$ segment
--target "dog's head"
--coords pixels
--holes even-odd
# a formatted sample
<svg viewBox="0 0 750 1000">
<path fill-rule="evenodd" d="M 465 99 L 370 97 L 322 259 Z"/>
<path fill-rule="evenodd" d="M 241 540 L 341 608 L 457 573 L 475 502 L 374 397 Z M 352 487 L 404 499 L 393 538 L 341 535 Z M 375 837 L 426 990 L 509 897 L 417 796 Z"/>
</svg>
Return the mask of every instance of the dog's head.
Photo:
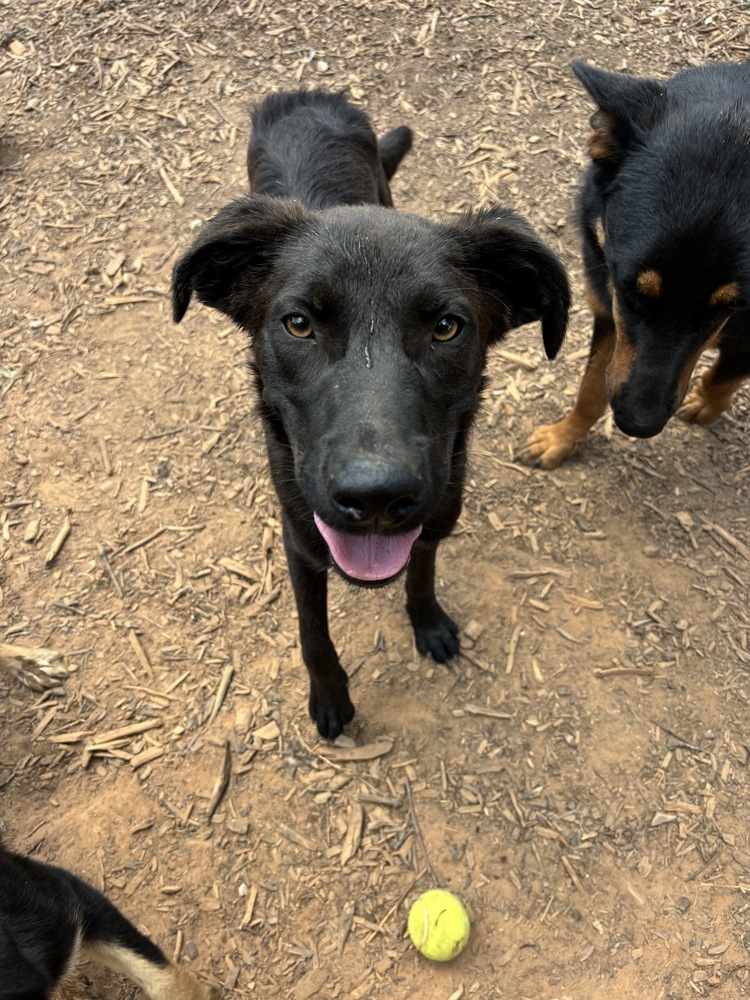
<svg viewBox="0 0 750 1000">
<path fill-rule="evenodd" d="M 723 79 L 721 66 L 691 72 L 666 83 L 605 72 L 576 62 L 572 68 L 598 106 L 589 143 L 597 218 L 591 227 L 607 265 L 616 335 L 614 353 L 608 372 L 608 393 L 616 422 L 629 435 L 648 437 L 660 432 L 684 398 L 695 363 L 704 349 L 716 341 L 732 314 L 750 305 L 750 108 L 731 99 L 732 85 Z"/>
<path fill-rule="evenodd" d="M 272 470 L 281 450 L 288 456 L 285 472 L 274 474 L 282 502 L 313 529 L 313 517 L 339 569 L 357 583 L 374 583 L 393 578 L 403 568 L 419 531 L 440 531 L 458 452 L 463 456 L 468 429 L 479 402 L 488 347 L 518 325 L 540 319 L 546 353 L 554 358 L 564 338 L 569 302 L 568 283 L 562 266 L 525 223 L 511 213 L 494 210 L 468 215 L 452 224 L 438 224 L 378 207 L 344 207 L 309 213 L 292 202 L 251 195 L 222 209 L 175 267 L 173 281 L 174 319 L 182 319 L 193 293 L 205 304 L 221 310 L 251 335 L 253 365 L 271 443 Z"/>
</svg>

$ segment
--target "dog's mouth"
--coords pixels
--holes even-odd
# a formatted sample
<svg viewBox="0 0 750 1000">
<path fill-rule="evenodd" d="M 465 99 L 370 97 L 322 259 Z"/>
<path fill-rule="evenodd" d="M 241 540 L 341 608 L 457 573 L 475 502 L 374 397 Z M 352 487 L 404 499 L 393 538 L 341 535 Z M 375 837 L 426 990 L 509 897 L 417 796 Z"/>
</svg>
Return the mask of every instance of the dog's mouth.
<svg viewBox="0 0 750 1000">
<path fill-rule="evenodd" d="M 315 512 L 314 516 L 315 524 L 328 545 L 332 557 L 336 565 L 347 577 L 366 583 L 385 581 L 397 575 L 406 565 L 414 542 L 422 531 L 422 525 L 403 533 L 391 535 L 377 534 L 355 534 L 343 532 L 328 525 Z"/>
</svg>

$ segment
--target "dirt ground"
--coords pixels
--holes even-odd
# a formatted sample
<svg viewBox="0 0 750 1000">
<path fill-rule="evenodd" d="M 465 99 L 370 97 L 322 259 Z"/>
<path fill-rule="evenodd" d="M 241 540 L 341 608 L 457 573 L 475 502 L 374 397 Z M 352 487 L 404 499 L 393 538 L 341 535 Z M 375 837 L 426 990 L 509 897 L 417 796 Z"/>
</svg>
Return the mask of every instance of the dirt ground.
<svg viewBox="0 0 750 1000">
<path fill-rule="evenodd" d="M 590 108 L 568 67 L 574 56 L 613 69 L 663 76 L 707 60 L 750 58 L 750 7 L 747 3 L 429 2 L 274 3 L 270 0 L 82 0 L 78 3 L 0 1 L 0 209 L 0 431 L 3 440 L 0 578 L 0 637 L 63 651 L 72 673 L 61 689 L 40 695 L 14 684 L 0 691 L 0 830 L 16 848 L 72 868 L 99 886 L 168 952 L 234 997 L 576 1000 L 750 996 L 750 622 L 748 598 L 750 392 L 741 390 L 732 413 L 707 430 L 674 421 L 653 441 L 630 441 L 604 420 L 571 462 L 551 474 L 518 466 L 511 456 L 535 424 L 561 416 L 578 386 L 589 333 L 572 207 L 583 166 Z M 393 187 L 398 206 L 436 219 L 482 203 L 500 202 L 526 214 L 571 270 L 577 295 L 569 339 L 558 363 L 543 360 L 538 326 L 516 331 L 492 357 L 490 389 L 477 428 L 465 514 L 439 559 L 441 601 L 462 626 L 465 654 L 452 672 L 416 656 L 399 588 L 368 594 L 333 585 L 331 631 L 349 671 L 358 715 L 349 730 L 360 751 L 323 745 L 308 718 L 293 603 L 240 334 L 218 315 L 194 307 L 179 328 L 170 322 L 170 268 L 203 220 L 243 189 L 249 107 L 268 92 L 299 86 L 346 88 L 382 131 L 408 122 L 417 140 Z M 468 905 L 473 939 L 458 961 L 438 967 L 417 956 L 404 936 L 408 905 L 431 881 L 429 868 Z M 135 998 L 135 987 L 85 965 L 81 998 Z M 71 534 L 50 566 L 44 558 L 67 516 Z M 226 793 L 208 818 L 225 765 L 231 769 Z"/>
</svg>

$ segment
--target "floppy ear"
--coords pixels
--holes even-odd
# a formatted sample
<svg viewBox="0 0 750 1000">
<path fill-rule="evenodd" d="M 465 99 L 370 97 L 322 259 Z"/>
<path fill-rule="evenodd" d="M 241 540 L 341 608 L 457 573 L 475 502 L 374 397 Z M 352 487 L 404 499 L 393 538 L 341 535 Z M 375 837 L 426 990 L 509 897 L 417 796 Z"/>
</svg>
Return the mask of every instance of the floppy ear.
<svg viewBox="0 0 750 1000">
<path fill-rule="evenodd" d="M 553 252 L 541 242 L 527 223 L 509 210 L 489 209 L 468 214 L 450 227 L 462 250 L 459 266 L 471 275 L 483 294 L 482 311 L 489 334 L 489 343 L 497 343 L 509 330 L 541 319 L 543 344 L 548 358 L 553 359 L 561 348 L 567 326 L 570 303 L 570 289 L 565 269 Z"/>
<path fill-rule="evenodd" d="M 378 142 L 378 153 L 387 181 L 391 180 L 402 160 L 412 147 L 413 135 L 412 130 L 407 126 L 399 126 L 386 134 Z"/>
<path fill-rule="evenodd" d="M 258 195 L 249 195 L 226 206 L 205 225 L 193 245 L 175 264 L 172 279 L 173 320 L 179 323 L 187 310 L 193 293 L 204 304 L 212 307 L 227 315 L 248 332 L 252 332 L 258 316 L 258 298 L 271 271 L 281 243 L 304 224 L 306 214 L 297 203 Z"/>
<path fill-rule="evenodd" d="M 618 165 L 624 153 L 646 132 L 653 127 L 666 110 L 666 90 L 664 84 L 652 79 L 633 77 L 601 70 L 579 61 L 571 63 L 573 71 L 598 106 L 598 110 L 590 119 L 594 130 L 589 139 L 589 151 L 593 160 L 614 166 Z"/>
</svg>

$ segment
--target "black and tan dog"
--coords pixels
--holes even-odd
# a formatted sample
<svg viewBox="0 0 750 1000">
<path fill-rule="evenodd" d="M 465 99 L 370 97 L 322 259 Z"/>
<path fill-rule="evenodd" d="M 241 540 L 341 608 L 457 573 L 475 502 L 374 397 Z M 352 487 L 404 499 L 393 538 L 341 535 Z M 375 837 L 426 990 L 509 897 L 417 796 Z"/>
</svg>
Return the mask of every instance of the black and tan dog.
<svg viewBox="0 0 750 1000">
<path fill-rule="evenodd" d="M 628 435 L 645 438 L 658 434 L 676 411 L 683 419 L 708 424 L 729 407 L 735 391 L 750 374 L 750 65 L 714 65 L 688 70 L 665 82 L 604 72 L 579 62 L 572 67 L 597 105 L 589 147 L 592 160 L 585 178 L 580 201 L 587 297 L 595 319 L 589 360 L 573 411 L 556 424 L 539 427 L 518 454 L 523 460 L 551 469 L 567 458 L 610 404 L 616 425 Z M 718 357 L 685 399 L 693 368 L 707 347 L 719 347 Z"/>
<path fill-rule="evenodd" d="M 540 319 L 546 352 L 554 358 L 564 337 L 570 300 L 566 275 L 558 261 L 520 218 L 500 208 L 471 214 L 450 223 L 433 223 L 392 210 L 388 183 L 409 143 L 410 132 L 402 127 L 378 142 L 366 116 L 339 95 L 312 92 L 272 96 L 256 111 L 248 159 L 252 194 L 227 206 L 209 222 L 175 268 L 173 279 L 174 319 L 180 322 L 193 296 L 231 317 L 251 338 L 253 368 L 273 480 L 281 502 L 287 559 L 298 610 L 302 654 L 310 676 L 310 711 L 321 735 L 333 739 L 354 716 L 346 676 L 328 632 L 327 571 L 332 565 L 348 582 L 373 588 L 394 580 L 406 569 L 407 606 L 419 651 L 445 663 L 459 648 L 456 625 L 437 603 L 434 584 L 436 548 L 453 528 L 460 514 L 469 435 L 483 386 L 487 349 L 515 326 Z"/>
<path fill-rule="evenodd" d="M 75 965 L 78 958 L 88 958 L 125 975 L 140 986 L 152 1000 L 219 1000 L 221 994 L 213 988 L 200 983 L 189 973 L 168 960 L 154 943 L 142 934 L 99 892 L 66 870 L 41 863 L 11 852 L 0 843 L 0 1000 L 70 1000 L 81 995 L 75 987 Z"/>
</svg>

